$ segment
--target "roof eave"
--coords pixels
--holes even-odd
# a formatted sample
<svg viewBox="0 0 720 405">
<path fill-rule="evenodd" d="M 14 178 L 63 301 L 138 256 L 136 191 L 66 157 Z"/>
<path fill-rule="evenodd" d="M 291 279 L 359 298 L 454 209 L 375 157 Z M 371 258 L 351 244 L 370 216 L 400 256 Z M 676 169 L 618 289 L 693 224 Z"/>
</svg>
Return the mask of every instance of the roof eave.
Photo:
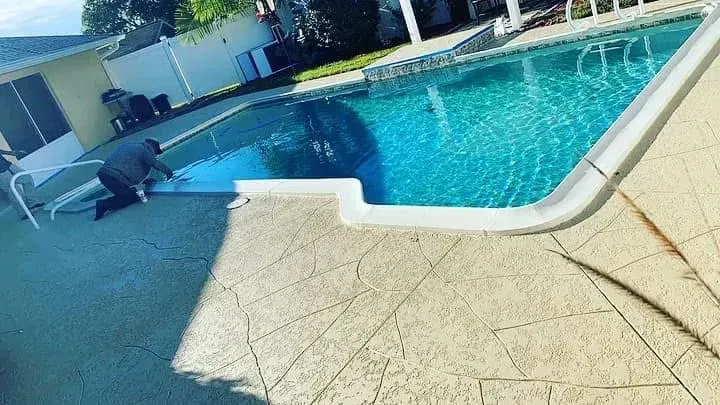
<svg viewBox="0 0 720 405">
<path fill-rule="evenodd" d="M 100 48 L 119 41 L 123 39 L 125 35 L 116 35 L 99 40 L 63 49 L 56 52 L 50 53 L 36 57 L 32 57 L 20 60 L 11 64 L 0 67 L 0 75 L 3 75 L 44 63 L 53 61 L 79 53 Z"/>
</svg>

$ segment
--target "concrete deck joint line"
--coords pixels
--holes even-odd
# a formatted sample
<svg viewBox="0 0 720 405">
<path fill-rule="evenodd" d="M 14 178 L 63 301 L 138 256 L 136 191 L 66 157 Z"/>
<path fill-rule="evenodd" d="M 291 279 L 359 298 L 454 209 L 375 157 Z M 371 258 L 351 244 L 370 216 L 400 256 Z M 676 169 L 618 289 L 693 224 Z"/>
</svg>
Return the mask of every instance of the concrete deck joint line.
<svg viewBox="0 0 720 405">
<path fill-rule="evenodd" d="M 406 359 L 405 347 L 401 331 L 400 330 L 399 324 L 397 316 L 397 312 L 394 313 L 395 323 L 396 329 L 398 334 L 398 338 L 401 346 L 402 355 L 403 359 Z"/>
<path fill-rule="evenodd" d="M 317 269 L 318 258 L 317 255 L 318 254 L 317 249 L 317 245 L 315 241 L 312 242 L 313 252 L 313 267 L 311 272 L 307 277 L 306 275 L 305 279 L 312 277 Z"/>
<path fill-rule="evenodd" d="M 628 267 L 632 265 L 643 261 L 666 253 L 664 250 L 658 250 L 654 252 L 638 258 L 632 261 L 622 265 L 607 272 L 610 274 L 613 274 Z M 705 231 L 687 239 L 676 243 L 678 246 L 682 246 L 701 237 L 712 233 L 720 229 L 720 228 L 716 227 L 712 227 L 707 231 Z M 630 229 L 641 229 L 639 228 L 627 228 Z M 574 252 L 568 254 L 572 255 Z M 576 251 L 580 249 L 576 249 Z"/>
<path fill-rule="evenodd" d="M 153 350 L 144 346 L 138 345 L 134 345 L 130 344 L 132 345 L 123 345 L 124 348 L 131 348 L 138 349 L 142 351 L 146 352 L 161 360 L 167 361 L 169 362 L 173 360 L 170 358 L 159 354 Z"/>
<path fill-rule="evenodd" d="M 218 283 L 223 289 L 223 290 L 227 290 L 228 288 L 216 275 L 213 271 L 212 266 L 210 261 L 207 257 L 201 256 L 186 256 L 182 257 L 168 257 L 161 259 L 164 261 L 174 261 L 197 260 L 202 261 L 204 264 L 206 272 L 212 277 L 214 281 Z"/>
<path fill-rule="evenodd" d="M 293 367 L 306 351 L 311 347 L 325 335 L 337 322 L 347 311 L 352 305 L 359 296 L 371 290 L 366 290 L 351 298 L 346 306 L 320 334 L 297 355 L 283 373 L 277 380 L 269 389 L 268 391 L 271 391 L 278 386 Z"/>
<path fill-rule="evenodd" d="M 328 206 L 333 201 L 327 201 L 327 202 L 314 209 L 311 214 L 307 216 L 297 230 L 293 235 L 291 239 L 288 243 L 286 248 L 280 256 L 279 261 L 287 256 L 286 255 L 296 239 L 307 223 L 314 217 L 315 217 L 320 210 Z M 307 244 L 301 247 L 307 246 Z"/>
<path fill-rule="evenodd" d="M 408 293 L 411 292 L 407 290 L 387 289 L 383 289 L 375 286 L 361 277 L 360 267 L 364 258 L 378 246 L 387 238 L 388 234 L 386 233 L 380 240 L 361 256 L 357 263 L 355 271 L 357 279 L 362 283 L 372 290 L 377 292 L 400 293 Z"/>
<path fill-rule="evenodd" d="M 596 310 L 587 312 L 572 314 L 561 315 L 549 318 L 542 319 L 534 321 L 516 325 L 493 329 L 496 331 L 502 331 L 514 329 L 532 325 L 551 321 L 561 319 L 583 316 L 614 312 L 613 310 Z"/>
<path fill-rule="evenodd" d="M 582 266 L 575 264 L 596 289 L 613 308 L 614 310 L 633 331 L 634 333 L 672 375 L 675 380 L 683 387 L 694 400 L 697 404 L 701 403 L 695 393 L 691 390 L 674 370 L 667 363 L 657 351 L 646 339 L 630 321 L 619 309 L 613 301 L 609 297 L 602 288 L 598 285 L 597 281 L 592 278 Z M 570 254 L 567 250 L 552 232 L 549 234 L 564 253 L 569 256 Z"/>
<path fill-rule="evenodd" d="M 76 371 L 80 379 L 81 385 L 80 395 L 78 401 L 78 405 L 82 405 L 84 399 L 85 391 L 85 381 L 80 369 L 78 368 L 77 367 Z"/>
<path fill-rule="evenodd" d="M 717 294 L 708 283 L 705 276 L 700 273 L 700 269 L 696 269 L 688 262 L 686 262 L 687 266 L 694 272 L 693 278 L 700 284 L 706 296 L 714 302 L 716 306 L 720 307 L 720 301 L 718 301 Z M 693 178 L 688 167 L 688 163 L 685 159 L 681 159 L 682 165 L 690 181 L 690 183 L 692 194 L 697 204 L 701 206 L 701 201 L 698 195 L 697 186 L 695 183 L 697 180 Z M 711 227 L 710 222 L 704 210 L 701 210 L 701 215 L 705 224 L 709 229 Z M 716 238 L 713 238 L 715 251 L 720 255 L 720 247 Z M 717 162 L 713 159 L 713 166 L 715 169 L 715 174 L 720 176 L 720 170 L 718 170 Z"/>
<path fill-rule="evenodd" d="M 250 316 L 246 309 L 240 304 L 240 298 L 234 290 L 230 289 L 230 291 L 234 294 L 238 308 L 243 312 L 246 318 L 247 323 L 246 338 L 246 344 L 247 344 L 251 354 L 252 354 L 258 375 L 261 381 L 264 392 L 266 404 L 270 405 L 271 403 L 269 393 L 266 382 L 261 369 L 258 357 L 252 344 L 250 340 L 251 320 Z"/>
<path fill-rule="evenodd" d="M 374 397 L 371 404 L 375 404 L 381 391 L 385 378 L 386 372 L 391 360 L 392 359 L 388 357 L 385 362 L 385 364 L 382 371 L 380 381 Z"/>
<path fill-rule="evenodd" d="M 301 283 L 311 279 L 316 278 L 325 274 L 357 262 L 358 261 L 352 261 L 328 269 L 322 272 L 312 276 L 294 282 L 260 297 L 256 298 L 251 301 L 247 302 L 246 305 L 253 304 L 267 298 L 275 295 L 291 288 Z M 322 311 L 333 307 L 340 304 L 334 304 L 329 306 L 315 312 L 308 314 L 308 316 Z M 227 288 L 231 289 L 242 283 L 242 281 L 239 282 Z M 340 302 L 342 303 L 347 302 L 347 300 Z"/>
<path fill-rule="evenodd" d="M 683 351 L 673 363 L 673 364 L 669 367 L 674 368 L 679 362 L 691 349 L 697 345 L 697 342 L 692 342 L 687 349 Z M 701 337 L 701 339 L 705 339 L 709 334 L 719 326 L 720 326 L 720 321 L 706 331 Z"/>
<path fill-rule="evenodd" d="M 320 392 L 316 394 L 310 404 L 314 404 L 345 369 L 379 331 L 382 327 L 396 312 L 407 300 L 412 294 L 432 272 L 434 268 L 434 266 L 423 275 L 423 276 L 414 286 L 408 294 L 397 304 L 393 310 L 374 330 L 359 349 L 354 353 L 348 361 L 344 363 L 342 367 L 330 380 L 323 388 Z M 456 247 L 460 240 L 454 242 L 440 258 L 435 266 L 436 266 Z"/>
<path fill-rule="evenodd" d="M 426 365 L 415 361 L 407 360 L 397 357 L 391 356 L 373 349 L 366 349 L 372 353 L 387 359 L 388 358 L 392 360 L 427 369 L 442 374 L 455 377 L 460 377 L 475 380 L 480 383 L 485 382 L 517 382 L 521 383 L 528 382 L 532 382 L 543 383 L 551 385 L 558 385 L 581 388 L 604 390 L 629 389 L 637 388 L 660 387 L 680 387 L 682 384 L 674 383 L 658 383 L 636 384 L 604 385 L 581 384 L 573 382 L 530 377 L 526 378 L 487 377 L 470 375 L 444 370 L 439 368 Z"/>
<path fill-rule="evenodd" d="M 208 372 L 207 371 L 207 375 L 213 375 L 220 371 L 229 367 L 236 364 L 243 359 L 251 355 L 251 353 L 247 353 L 219 367 Z M 202 374 L 197 376 L 193 379 L 198 380 L 203 378 Z"/>
<path fill-rule="evenodd" d="M 268 332 L 263 335 L 251 340 L 251 342 L 256 342 L 281 330 L 287 327 L 319 313 L 323 312 L 336 307 L 347 303 L 349 308 L 350 303 L 357 297 L 355 296 L 347 299 L 343 301 L 324 307 L 312 312 L 305 315 L 294 320 L 283 324 L 273 330 Z"/>
<path fill-rule="evenodd" d="M 423 256 L 430 266 L 432 267 L 433 265 L 432 261 L 430 259 L 424 251 L 422 245 L 418 236 L 417 235 L 417 230 L 415 230 L 415 236 L 413 240 L 413 241 L 417 243 L 420 251 Z"/>
<path fill-rule="evenodd" d="M 509 359 L 518 372 L 525 377 L 528 377 L 527 373 L 522 369 L 515 359 L 506 343 L 499 335 L 496 330 L 489 325 L 486 320 L 477 313 L 464 295 L 451 284 L 446 281 L 433 269 L 431 271 L 442 283 L 450 288 L 463 301 L 465 305 L 480 323 L 491 332 L 495 339 L 501 344 Z"/>
</svg>

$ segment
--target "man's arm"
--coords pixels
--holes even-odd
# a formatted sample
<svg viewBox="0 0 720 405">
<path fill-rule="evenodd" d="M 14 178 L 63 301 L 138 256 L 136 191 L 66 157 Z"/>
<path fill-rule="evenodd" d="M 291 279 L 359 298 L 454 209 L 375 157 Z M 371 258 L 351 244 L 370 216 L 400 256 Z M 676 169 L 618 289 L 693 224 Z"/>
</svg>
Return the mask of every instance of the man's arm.
<svg viewBox="0 0 720 405">
<path fill-rule="evenodd" d="M 15 157 L 19 158 L 23 157 L 27 155 L 27 153 L 23 151 L 8 151 L 0 149 L 0 155 L 14 156 Z"/>
<path fill-rule="evenodd" d="M 160 171 L 166 175 L 169 180 L 173 175 L 173 171 L 166 165 L 162 162 L 158 160 L 156 156 L 153 153 L 146 149 L 144 154 L 143 154 L 142 158 L 148 166 Z"/>
<path fill-rule="evenodd" d="M 155 159 L 153 166 L 156 169 L 162 172 L 166 175 L 168 179 L 172 178 L 174 174 L 172 170 L 166 165 L 164 163 L 157 159 Z"/>
</svg>

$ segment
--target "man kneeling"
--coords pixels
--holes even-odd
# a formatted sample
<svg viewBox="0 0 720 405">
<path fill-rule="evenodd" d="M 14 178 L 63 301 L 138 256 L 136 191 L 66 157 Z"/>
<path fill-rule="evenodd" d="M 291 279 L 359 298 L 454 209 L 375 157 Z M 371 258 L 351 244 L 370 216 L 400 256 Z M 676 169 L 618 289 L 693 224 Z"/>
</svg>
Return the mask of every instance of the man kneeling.
<svg viewBox="0 0 720 405">
<path fill-rule="evenodd" d="M 172 170 L 156 158 L 162 153 L 159 142 L 155 139 L 149 138 L 143 142 L 123 144 L 114 151 L 99 170 L 97 174 L 99 180 L 108 190 L 112 192 L 113 196 L 105 199 L 96 201 L 96 210 L 95 221 L 101 219 L 107 211 L 115 211 L 140 201 L 135 187 L 146 179 L 153 167 L 166 175 L 168 180 L 174 176 Z"/>
</svg>

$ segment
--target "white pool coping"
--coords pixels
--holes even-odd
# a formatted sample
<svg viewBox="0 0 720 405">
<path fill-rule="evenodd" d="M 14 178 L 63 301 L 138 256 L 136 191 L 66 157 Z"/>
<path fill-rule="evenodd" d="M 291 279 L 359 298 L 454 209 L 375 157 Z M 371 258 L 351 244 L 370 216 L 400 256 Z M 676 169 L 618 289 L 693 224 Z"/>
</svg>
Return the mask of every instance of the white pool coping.
<svg viewBox="0 0 720 405">
<path fill-rule="evenodd" d="M 332 179 L 246 180 L 223 183 L 183 182 L 158 184 L 150 190 L 154 193 L 215 193 L 289 195 L 335 195 L 339 198 L 342 218 L 351 224 L 445 231 L 459 231 L 491 235 L 532 233 L 557 227 L 577 217 L 599 196 L 605 185 L 605 179 L 585 161 L 581 161 L 552 193 L 540 201 L 526 206 L 510 208 L 490 208 L 384 205 L 369 204 L 365 202 L 361 182 L 357 179 Z M 657 133 L 701 75 L 720 52 L 720 6 L 713 11 L 584 157 L 607 173 L 615 173 L 628 158 L 637 146 Z M 242 104 L 222 114 L 212 121 L 179 136 L 163 145 L 169 147 L 249 106 L 265 100 L 260 100 Z"/>
</svg>

